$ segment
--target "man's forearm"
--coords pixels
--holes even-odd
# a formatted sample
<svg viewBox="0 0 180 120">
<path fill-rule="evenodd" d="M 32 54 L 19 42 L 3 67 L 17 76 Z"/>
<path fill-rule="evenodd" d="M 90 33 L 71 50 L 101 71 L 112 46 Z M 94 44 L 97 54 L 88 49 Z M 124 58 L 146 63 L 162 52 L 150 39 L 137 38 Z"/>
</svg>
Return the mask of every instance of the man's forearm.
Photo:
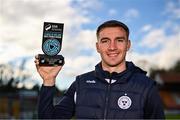
<svg viewBox="0 0 180 120">
<path fill-rule="evenodd" d="M 42 119 L 47 118 L 45 119 L 49 118 L 51 118 L 54 116 L 52 116 L 54 112 L 53 99 L 55 90 L 55 86 L 44 86 L 44 84 L 41 88 L 39 96 L 38 107 L 38 118 Z"/>
</svg>

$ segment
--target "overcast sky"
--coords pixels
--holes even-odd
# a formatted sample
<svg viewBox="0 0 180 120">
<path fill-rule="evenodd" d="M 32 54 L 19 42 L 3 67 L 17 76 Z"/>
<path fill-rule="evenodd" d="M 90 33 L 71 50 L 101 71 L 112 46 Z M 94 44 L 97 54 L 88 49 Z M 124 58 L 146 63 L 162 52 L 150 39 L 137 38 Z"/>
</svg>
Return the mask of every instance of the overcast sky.
<svg viewBox="0 0 180 120">
<path fill-rule="evenodd" d="M 130 29 L 130 38 L 132 43 L 132 47 L 126 59 L 133 61 L 137 64 L 142 65 L 142 62 L 148 64 L 143 68 L 147 69 L 150 67 L 155 66 L 159 68 L 170 68 L 180 57 L 180 0 L 106 0 L 0 0 L 0 64 L 4 63 L 7 64 L 12 63 L 16 64 L 26 58 L 28 59 L 26 67 L 33 75 L 33 77 L 41 83 L 42 81 L 36 72 L 34 64 L 34 56 L 39 53 L 42 53 L 41 47 L 42 41 L 42 34 L 43 22 L 59 22 L 65 24 L 62 51 L 60 52 L 65 58 L 66 63 L 62 71 L 58 76 L 57 85 L 60 89 L 67 88 L 77 75 L 94 69 L 94 66 L 100 61 L 100 57 L 96 52 L 95 45 L 96 39 L 95 32 L 98 25 L 107 20 L 114 19 L 119 20 L 127 24 Z"/>
</svg>

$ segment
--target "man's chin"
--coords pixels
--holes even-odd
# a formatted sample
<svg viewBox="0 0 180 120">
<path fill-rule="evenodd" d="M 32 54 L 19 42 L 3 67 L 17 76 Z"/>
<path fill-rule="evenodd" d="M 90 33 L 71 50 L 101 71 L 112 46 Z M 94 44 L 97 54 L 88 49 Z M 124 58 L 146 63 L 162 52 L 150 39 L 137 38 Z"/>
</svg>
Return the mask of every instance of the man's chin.
<svg viewBox="0 0 180 120">
<path fill-rule="evenodd" d="M 119 62 L 115 61 L 117 62 L 113 61 L 115 62 L 111 61 L 106 63 L 108 64 L 107 65 L 110 67 L 115 67 L 119 66 L 125 62 L 123 61 L 120 62 L 119 60 Z"/>
<path fill-rule="evenodd" d="M 109 63 L 108 66 L 111 67 L 116 67 L 120 64 L 116 63 Z"/>
</svg>

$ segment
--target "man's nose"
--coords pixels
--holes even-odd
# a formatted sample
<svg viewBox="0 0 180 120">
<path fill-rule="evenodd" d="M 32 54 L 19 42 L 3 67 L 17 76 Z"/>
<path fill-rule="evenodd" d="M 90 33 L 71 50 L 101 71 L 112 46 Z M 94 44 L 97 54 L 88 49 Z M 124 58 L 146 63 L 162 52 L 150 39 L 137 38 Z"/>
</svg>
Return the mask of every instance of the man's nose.
<svg viewBox="0 0 180 120">
<path fill-rule="evenodd" d="M 115 41 L 111 41 L 109 47 L 110 50 L 114 50 L 117 49 L 117 46 Z"/>
</svg>

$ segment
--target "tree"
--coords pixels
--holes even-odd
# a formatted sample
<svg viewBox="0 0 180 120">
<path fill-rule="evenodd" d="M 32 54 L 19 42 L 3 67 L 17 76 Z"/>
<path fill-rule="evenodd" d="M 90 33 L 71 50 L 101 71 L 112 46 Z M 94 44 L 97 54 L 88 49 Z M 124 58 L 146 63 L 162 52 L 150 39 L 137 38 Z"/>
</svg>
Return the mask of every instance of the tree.
<svg viewBox="0 0 180 120">
<path fill-rule="evenodd" d="M 162 69 L 151 69 L 150 72 L 150 77 L 153 78 L 154 78 L 157 73 L 163 73 L 174 72 L 172 73 L 176 72 L 174 73 L 180 73 L 180 60 L 178 61 L 177 62 L 172 68 L 168 70 Z"/>
<path fill-rule="evenodd" d="M 170 72 L 176 72 L 180 73 L 180 60 L 178 61 L 177 62 L 174 67 L 170 69 Z"/>
</svg>

